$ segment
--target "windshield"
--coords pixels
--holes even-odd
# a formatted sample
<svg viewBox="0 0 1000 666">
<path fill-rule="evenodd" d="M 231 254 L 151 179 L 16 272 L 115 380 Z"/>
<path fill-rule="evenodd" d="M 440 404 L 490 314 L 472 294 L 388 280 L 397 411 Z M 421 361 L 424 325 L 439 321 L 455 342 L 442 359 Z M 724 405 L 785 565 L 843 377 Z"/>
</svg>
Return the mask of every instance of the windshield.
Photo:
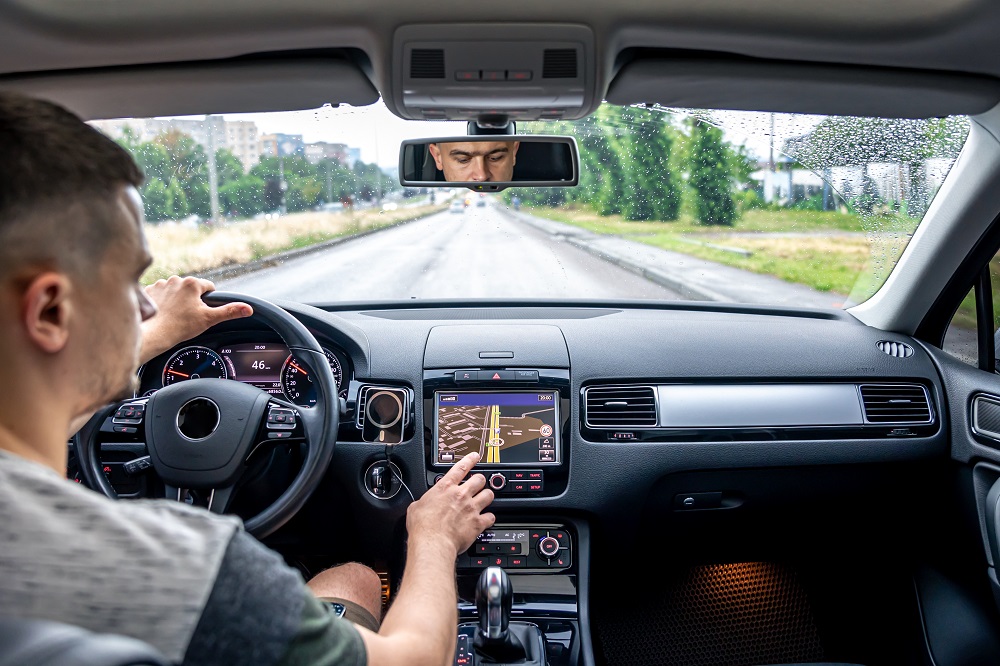
<svg viewBox="0 0 1000 666">
<path fill-rule="evenodd" d="M 969 119 L 895 120 L 602 105 L 594 115 L 580 121 L 518 123 L 518 133 L 573 135 L 580 153 L 580 185 L 566 188 L 511 188 L 493 195 L 463 189 L 400 187 L 398 172 L 399 144 L 406 139 L 466 134 L 466 123 L 403 121 L 379 103 L 366 107 L 329 107 L 303 112 L 95 121 L 91 123 L 129 149 L 143 169 L 146 231 L 155 260 L 143 281 L 179 274 L 209 276 L 222 289 L 306 302 L 466 299 L 696 300 L 844 308 L 869 298 L 886 279 L 945 178 L 968 134 Z"/>
</svg>

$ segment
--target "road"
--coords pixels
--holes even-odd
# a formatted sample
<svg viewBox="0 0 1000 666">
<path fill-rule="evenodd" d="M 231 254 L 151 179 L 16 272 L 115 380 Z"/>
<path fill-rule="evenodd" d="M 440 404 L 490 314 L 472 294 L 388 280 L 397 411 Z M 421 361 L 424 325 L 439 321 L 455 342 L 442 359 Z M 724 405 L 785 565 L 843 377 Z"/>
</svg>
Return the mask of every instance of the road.
<svg viewBox="0 0 1000 666">
<path fill-rule="evenodd" d="M 248 293 L 272 300 L 286 299 L 307 302 L 389 299 L 393 300 L 481 298 L 612 299 L 630 298 L 680 300 L 678 293 L 616 266 L 496 210 L 492 202 L 484 207 L 470 207 L 463 213 L 443 212 L 286 261 L 281 265 L 226 280 L 215 280 L 218 289 Z"/>
</svg>

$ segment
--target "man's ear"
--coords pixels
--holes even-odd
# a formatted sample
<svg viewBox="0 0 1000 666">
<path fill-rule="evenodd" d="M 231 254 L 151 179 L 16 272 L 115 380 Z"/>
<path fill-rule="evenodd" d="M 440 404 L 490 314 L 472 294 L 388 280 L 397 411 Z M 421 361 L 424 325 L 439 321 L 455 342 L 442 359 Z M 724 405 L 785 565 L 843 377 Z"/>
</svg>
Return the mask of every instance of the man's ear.
<svg viewBox="0 0 1000 666">
<path fill-rule="evenodd" d="M 440 149 L 437 144 L 432 143 L 427 146 L 435 162 L 437 169 L 443 171 L 443 166 Z"/>
<path fill-rule="evenodd" d="M 65 275 L 57 272 L 48 271 L 40 274 L 32 279 L 22 293 L 21 300 L 22 319 L 26 335 L 41 351 L 54 354 L 62 350 L 68 341 L 70 320 L 72 315 L 72 306 L 70 297 L 71 283 Z"/>
<path fill-rule="evenodd" d="M 513 159 L 514 157 L 514 161 L 516 164 L 516 155 L 518 151 L 520 143 L 519 141 L 515 141 L 514 143 L 513 141 L 512 154 Z"/>
</svg>

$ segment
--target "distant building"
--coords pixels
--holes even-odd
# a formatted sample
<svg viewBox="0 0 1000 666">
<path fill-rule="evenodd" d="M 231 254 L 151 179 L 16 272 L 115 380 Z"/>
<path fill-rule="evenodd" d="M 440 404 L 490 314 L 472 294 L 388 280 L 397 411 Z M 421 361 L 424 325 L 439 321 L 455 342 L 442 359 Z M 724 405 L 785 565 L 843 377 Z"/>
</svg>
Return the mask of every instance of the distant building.
<svg viewBox="0 0 1000 666">
<path fill-rule="evenodd" d="M 353 168 L 354 164 L 360 161 L 361 157 L 361 152 L 360 148 L 347 148 L 347 160 L 345 164 L 348 168 Z"/>
<path fill-rule="evenodd" d="M 241 162 L 245 171 L 252 169 L 260 160 L 262 149 L 260 136 L 256 124 L 251 121 L 227 121 L 225 125 L 226 131 L 226 148 L 232 152 Z"/>
<path fill-rule="evenodd" d="M 151 142 L 159 136 L 173 131 L 182 133 L 190 137 L 208 152 L 211 147 L 215 150 L 228 147 L 227 122 L 220 116 L 209 116 L 198 119 L 146 118 L 103 120 L 92 121 L 88 123 L 113 139 L 121 139 L 128 129 L 139 142 Z"/>
<path fill-rule="evenodd" d="M 272 134 L 265 134 L 261 136 L 262 155 L 274 157 L 283 156 L 304 155 L 304 144 L 302 135 L 294 135 L 278 133 Z"/>
<path fill-rule="evenodd" d="M 343 166 L 347 166 L 348 156 L 348 150 L 347 144 L 323 142 L 315 142 L 304 145 L 304 155 L 309 162 L 315 164 L 323 160 L 331 160 L 337 162 Z"/>
</svg>

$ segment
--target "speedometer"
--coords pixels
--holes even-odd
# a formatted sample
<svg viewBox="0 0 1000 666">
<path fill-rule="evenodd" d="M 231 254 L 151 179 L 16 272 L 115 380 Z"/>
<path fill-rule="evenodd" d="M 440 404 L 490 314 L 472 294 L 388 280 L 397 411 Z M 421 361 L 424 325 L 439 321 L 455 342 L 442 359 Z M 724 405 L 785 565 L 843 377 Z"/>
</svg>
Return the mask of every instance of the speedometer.
<svg viewBox="0 0 1000 666">
<path fill-rule="evenodd" d="M 202 378 L 218 378 L 227 379 L 228 377 L 224 363 L 220 355 L 207 347 L 199 346 L 189 346 L 178 351 L 169 358 L 164 368 L 162 380 L 163 385 L 167 386 L 179 381 Z"/>
<path fill-rule="evenodd" d="M 316 404 L 316 389 L 311 378 L 309 369 L 294 355 L 289 355 L 282 368 L 280 380 L 282 390 L 287 398 L 294 403 L 301 406 L 312 406 Z M 324 353 L 328 361 L 335 380 L 338 392 L 343 380 L 343 370 L 340 362 L 332 352 L 324 348 Z"/>
</svg>

